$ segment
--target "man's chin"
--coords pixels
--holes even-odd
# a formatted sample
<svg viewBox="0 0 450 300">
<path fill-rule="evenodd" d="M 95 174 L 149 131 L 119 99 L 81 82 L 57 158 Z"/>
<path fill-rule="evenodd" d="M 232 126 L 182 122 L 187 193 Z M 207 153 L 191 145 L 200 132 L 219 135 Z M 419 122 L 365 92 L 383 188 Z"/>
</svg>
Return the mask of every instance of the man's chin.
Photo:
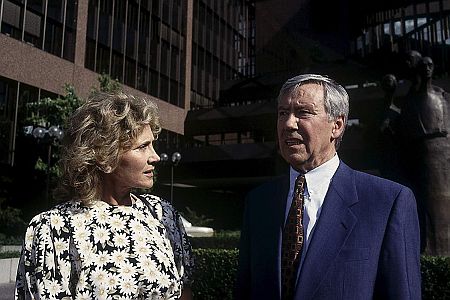
<svg viewBox="0 0 450 300">
<path fill-rule="evenodd" d="M 295 168 L 299 168 L 305 164 L 307 160 L 306 155 L 302 154 L 294 153 L 296 154 L 290 154 L 282 157 L 292 166 Z"/>
</svg>

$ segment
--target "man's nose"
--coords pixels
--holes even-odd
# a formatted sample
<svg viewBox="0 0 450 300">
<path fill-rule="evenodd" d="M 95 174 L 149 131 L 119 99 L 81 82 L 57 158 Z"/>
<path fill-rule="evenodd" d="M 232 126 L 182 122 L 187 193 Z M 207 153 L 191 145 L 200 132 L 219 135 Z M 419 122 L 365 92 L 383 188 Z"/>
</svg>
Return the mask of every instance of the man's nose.
<svg viewBox="0 0 450 300">
<path fill-rule="evenodd" d="M 298 119 L 295 115 L 294 113 L 290 113 L 287 117 L 286 122 L 286 127 L 290 129 L 298 129 Z"/>
</svg>

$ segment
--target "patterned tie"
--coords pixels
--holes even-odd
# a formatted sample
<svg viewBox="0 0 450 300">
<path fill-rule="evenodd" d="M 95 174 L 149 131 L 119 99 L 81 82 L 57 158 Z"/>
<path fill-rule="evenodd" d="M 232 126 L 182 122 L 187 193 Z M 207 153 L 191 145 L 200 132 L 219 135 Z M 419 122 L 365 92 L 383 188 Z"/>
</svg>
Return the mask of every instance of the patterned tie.
<svg viewBox="0 0 450 300">
<path fill-rule="evenodd" d="M 295 285 L 296 273 L 299 263 L 301 255 L 301 251 L 303 244 L 303 226 L 302 222 L 303 216 L 304 191 L 305 187 L 305 178 L 304 174 L 300 174 L 297 178 L 295 183 L 295 187 L 292 204 L 290 208 L 283 232 L 282 248 L 281 267 L 282 299 L 292 299 Z"/>
</svg>

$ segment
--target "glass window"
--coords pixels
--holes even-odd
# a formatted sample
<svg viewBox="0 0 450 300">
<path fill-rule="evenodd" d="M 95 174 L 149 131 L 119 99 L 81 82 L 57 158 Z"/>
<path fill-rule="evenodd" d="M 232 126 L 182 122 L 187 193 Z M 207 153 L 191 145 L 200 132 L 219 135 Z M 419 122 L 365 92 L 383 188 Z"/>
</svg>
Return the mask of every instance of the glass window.
<svg viewBox="0 0 450 300">
<path fill-rule="evenodd" d="M 109 68 L 110 52 L 109 48 L 99 44 L 97 50 L 97 57 L 96 61 L 97 63 L 96 68 L 96 72 L 102 74 L 100 73 L 104 73 L 108 74 L 109 72 Z"/>
<path fill-rule="evenodd" d="M 109 46 L 110 44 L 110 38 L 112 7 L 112 2 L 108 0 L 100 0 L 100 8 L 99 23 L 98 42 L 104 45 L 105 46 Z"/>
<path fill-rule="evenodd" d="M 149 64 L 148 58 L 149 56 L 149 49 L 148 51 L 149 43 L 149 29 L 150 15 L 147 11 L 143 10 L 141 10 L 140 15 L 140 19 L 139 32 L 138 55 L 138 62 L 147 65 Z"/>
<path fill-rule="evenodd" d="M 111 77 L 114 79 L 116 79 L 123 82 L 123 54 L 113 51 L 112 58 L 111 73 Z"/>
<path fill-rule="evenodd" d="M 141 64 L 138 65 L 137 80 L 137 89 L 138 89 L 146 93 L 147 93 L 148 81 L 147 83 L 148 75 L 148 71 L 146 66 Z"/>
<path fill-rule="evenodd" d="M 171 80 L 170 83 L 170 100 L 169 102 L 177 106 L 181 106 L 178 97 L 179 97 L 178 90 L 178 83 L 175 81 Z"/>
<path fill-rule="evenodd" d="M 162 74 L 168 75 L 168 71 L 169 55 L 170 47 L 168 43 L 164 41 L 162 41 L 161 46 L 161 61 L 160 70 Z"/>
<path fill-rule="evenodd" d="M 171 5 L 170 4 L 171 0 L 165 0 L 163 1 L 162 2 L 162 20 L 163 20 L 169 24 L 171 24 L 169 8 L 173 6 Z"/>
<path fill-rule="evenodd" d="M 161 98 L 163 100 L 168 102 L 169 100 L 169 80 L 167 76 L 161 75 L 160 80 L 160 85 L 159 98 Z"/>
<path fill-rule="evenodd" d="M 113 33 L 113 49 L 121 53 L 123 53 L 124 42 L 125 24 L 125 13 L 126 9 L 125 5 L 125 1 L 115 0 L 114 24 Z"/>
<path fill-rule="evenodd" d="M 171 63 L 170 73 L 170 77 L 175 80 L 179 81 L 179 64 L 180 66 L 179 57 L 179 49 L 174 47 L 172 47 L 171 50 L 171 58 L 170 65 Z"/>
<path fill-rule="evenodd" d="M 71 28 L 66 27 L 66 30 L 64 38 L 64 45 L 63 58 L 73 62 L 74 61 L 75 49 L 75 42 L 76 38 L 75 31 Z"/>
<path fill-rule="evenodd" d="M 92 39 L 87 38 L 86 44 L 85 63 L 85 67 L 89 69 L 94 71 L 95 65 L 95 41 Z"/>
<path fill-rule="evenodd" d="M 97 23 L 97 12 L 98 8 L 97 3 L 98 0 L 89 0 L 88 10 L 87 25 L 87 37 L 93 39 L 97 38 L 96 37 Z"/>
<path fill-rule="evenodd" d="M 127 36 L 126 51 L 126 55 L 131 58 L 135 58 L 136 53 L 137 35 L 138 23 L 137 25 L 138 19 L 138 6 L 133 3 L 134 2 L 129 2 L 128 8 L 127 25 Z"/>
<path fill-rule="evenodd" d="M 126 58 L 125 65 L 125 81 L 124 81 L 128 86 L 135 87 L 136 73 L 136 64 L 135 60 L 128 58 Z"/>
<path fill-rule="evenodd" d="M 0 78 L 0 139 L 3 143 L 0 143 L 0 163 L 10 163 L 10 156 L 11 134 L 13 129 L 14 115 L 14 105 L 16 97 L 17 86 L 17 82 L 1 77 Z"/>
<path fill-rule="evenodd" d="M 173 1 L 172 12 L 172 28 L 179 32 L 180 30 L 180 17 L 181 5 L 180 0 L 175 0 Z"/>
<path fill-rule="evenodd" d="M 42 36 L 41 34 L 43 30 L 43 27 L 42 16 L 37 14 L 30 11 L 26 12 L 25 26 L 25 30 L 24 39 L 25 41 L 34 45 L 40 48 L 42 45 Z"/>
<path fill-rule="evenodd" d="M 22 39 L 22 26 L 23 22 L 24 8 L 22 4 L 18 4 L 5 0 L 3 4 L 2 32 L 9 35 L 14 38 L 20 40 Z"/>
<path fill-rule="evenodd" d="M 153 14 L 156 16 L 160 16 L 160 12 L 159 14 L 160 8 L 160 1 L 158 0 L 153 0 L 152 2 L 152 6 Z"/>
<path fill-rule="evenodd" d="M 30 10 L 37 13 L 42 14 L 44 13 L 44 1 L 42 0 L 28 0 L 27 3 L 27 10 Z"/>
<path fill-rule="evenodd" d="M 159 78 L 159 74 L 156 72 L 151 70 L 150 73 L 150 88 L 148 92 L 152 95 L 156 97 L 158 97 Z"/>
<path fill-rule="evenodd" d="M 77 15 L 77 1 L 67 1 L 66 10 L 66 26 L 70 28 L 71 29 L 76 29 Z"/>
<path fill-rule="evenodd" d="M 45 38 L 44 50 L 55 55 L 60 56 L 61 56 L 62 40 L 62 24 L 55 21 L 51 19 L 47 19 Z"/>
<path fill-rule="evenodd" d="M 159 45 L 160 44 L 153 40 L 151 41 L 150 50 L 150 65 L 152 69 L 158 70 L 158 54 L 160 50 Z"/>
<path fill-rule="evenodd" d="M 61 23 L 63 22 L 64 13 L 63 9 L 64 1 L 58 0 L 48 0 L 47 9 L 47 18 L 50 18 Z"/>
</svg>

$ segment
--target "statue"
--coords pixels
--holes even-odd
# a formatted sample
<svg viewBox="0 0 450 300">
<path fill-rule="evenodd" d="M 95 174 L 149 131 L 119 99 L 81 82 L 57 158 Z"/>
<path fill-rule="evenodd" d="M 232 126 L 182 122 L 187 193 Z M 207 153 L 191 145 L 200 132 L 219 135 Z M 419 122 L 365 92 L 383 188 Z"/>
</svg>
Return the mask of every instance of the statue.
<svg viewBox="0 0 450 300">
<path fill-rule="evenodd" d="M 398 158 L 400 154 L 400 145 L 398 141 L 399 127 L 401 110 L 398 103 L 398 98 L 394 97 L 398 84 L 396 77 L 392 74 L 386 74 L 381 81 L 381 87 L 384 91 L 383 108 L 383 112 L 378 125 L 378 130 L 377 149 L 379 152 L 379 159 L 380 172 L 383 177 L 399 182 L 404 183 L 404 180 L 402 180 L 401 169 Z"/>
<path fill-rule="evenodd" d="M 419 210 L 423 208 L 426 215 L 422 215 L 425 226 L 426 246 L 425 253 L 433 255 L 450 255 L 450 137 L 449 133 L 450 123 L 450 98 L 448 93 L 441 88 L 432 84 L 432 77 L 434 69 L 434 63 L 430 57 L 423 57 L 416 65 L 416 80 L 411 87 L 401 112 L 402 132 L 405 147 L 402 151 L 407 158 L 408 172 L 412 186 L 417 198 Z"/>
</svg>

